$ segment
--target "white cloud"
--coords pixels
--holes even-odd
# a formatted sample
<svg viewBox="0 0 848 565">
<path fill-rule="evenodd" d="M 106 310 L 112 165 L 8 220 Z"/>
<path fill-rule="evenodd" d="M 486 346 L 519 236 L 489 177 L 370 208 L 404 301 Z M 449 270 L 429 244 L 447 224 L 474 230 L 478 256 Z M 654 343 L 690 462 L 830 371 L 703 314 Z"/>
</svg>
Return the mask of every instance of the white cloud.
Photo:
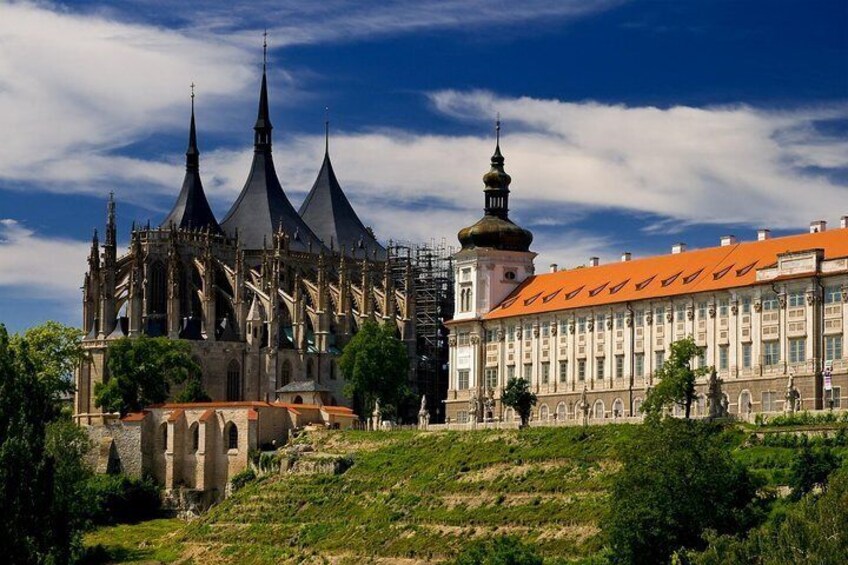
<svg viewBox="0 0 848 565">
<path fill-rule="evenodd" d="M 26 290 L 27 297 L 47 298 L 70 303 L 81 300 L 80 289 L 87 266 L 86 259 L 89 249 L 89 243 L 66 239 L 46 237 L 37 234 L 13 219 L 0 219 L 0 290 L 4 287 L 15 287 Z"/>
</svg>

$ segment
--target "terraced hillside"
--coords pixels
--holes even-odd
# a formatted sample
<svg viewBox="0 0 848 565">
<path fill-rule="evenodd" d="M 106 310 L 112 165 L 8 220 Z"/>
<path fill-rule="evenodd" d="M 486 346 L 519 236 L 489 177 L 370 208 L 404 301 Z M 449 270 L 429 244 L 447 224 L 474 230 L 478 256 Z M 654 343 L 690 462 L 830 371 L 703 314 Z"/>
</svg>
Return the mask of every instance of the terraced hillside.
<svg viewBox="0 0 848 565">
<path fill-rule="evenodd" d="M 421 434 L 413 432 L 324 434 L 310 438 L 321 452 L 352 453 L 355 464 L 342 475 L 284 475 L 269 477 L 242 490 L 183 531 L 177 538 L 196 561 L 231 562 L 269 562 L 308 555 L 337 562 L 360 563 L 367 556 L 426 562 L 451 557 L 471 538 L 504 533 L 518 535 L 533 543 L 544 555 L 577 558 L 589 556 L 599 549 L 596 524 L 605 506 L 604 499 L 611 471 L 616 468 L 616 447 L 633 433 L 629 426 L 607 426 L 588 429 L 535 429 L 522 432 L 494 432 Z"/>
</svg>

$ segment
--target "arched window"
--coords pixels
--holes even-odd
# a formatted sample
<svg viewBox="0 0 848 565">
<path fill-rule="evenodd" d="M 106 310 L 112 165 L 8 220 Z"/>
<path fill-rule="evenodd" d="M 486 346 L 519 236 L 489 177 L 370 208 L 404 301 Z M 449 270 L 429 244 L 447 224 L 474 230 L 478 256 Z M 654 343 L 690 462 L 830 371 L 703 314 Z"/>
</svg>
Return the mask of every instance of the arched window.
<svg viewBox="0 0 848 565">
<path fill-rule="evenodd" d="M 238 431 L 237 426 L 232 422 L 228 422 L 225 432 L 225 440 L 228 450 L 238 449 Z"/>
<path fill-rule="evenodd" d="M 335 380 L 336 378 L 335 361 L 331 359 L 330 358 L 329 365 L 329 377 L 331 380 Z"/>
<path fill-rule="evenodd" d="M 312 357 L 307 359 L 306 368 L 306 379 L 308 380 L 312 380 L 313 378 L 314 364 Z"/>
<path fill-rule="evenodd" d="M 549 409 L 547 405 L 548 404 L 542 404 L 540 408 L 539 409 L 539 420 L 544 421 L 548 420 L 549 414 Z"/>
<path fill-rule="evenodd" d="M 635 398 L 633 404 L 634 416 L 639 416 L 641 415 L 640 410 L 642 403 L 642 399 L 640 398 Z"/>
<path fill-rule="evenodd" d="M 504 412 L 504 421 L 507 422 L 512 422 L 515 420 L 515 416 L 514 411 L 512 408 L 507 408 Z"/>
<path fill-rule="evenodd" d="M 301 396 L 299 395 L 297 395 L 293 400 L 293 404 L 303 404 L 303 400 Z"/>
<path fill-rule="evenodd" d="M 291 378 L 291 361 L 288 359 L 284 359 L 281 364 L 280 373 L 280 379 L 278 383 L 278 388 L 284 386 L 290 382 Z"/>
<path fill-rule="evenodd" d="M 161 439 L 162 443 L 161 447 L 163 451 L 167 451 L 168 441 L 168 426 L 166 422 L 160 425 L 161 431 Z"/>
<path fill-rule="evenodd" d="M 239 363 L 235 360 L 231 360 L 227 368 L 227 384 L 226 397 L 227 401 L 236 401 L 241 399 L 241 389 L 240 368 Z"/>
<path fill-rule="evenodd" d="M 605 408 L 604 404 L 602 400 L 597 400 L 594 405 L 593 412 L 593 418 L 600 419 L 604 418 Z"/>
<path fill-rule="evenodd" d="M 624 416 L 624 407 L 623 403 L 621 399 L 615 399 L 613 406 L 613 417 L 617 418 Z"/>
<path fill-rule="evenodd" d="M 149 311 L 150 315 L 163 315 L 167 313 L 167 272 L 165 267 L 161 262 L 157 261 L 150 266 L 150 288 Z"/>
<path fill-rule="evenodd" d="M 191 452 L 197 452 L 199 448 L 199 427 L 197 423 L 194 423 L 191 427 L 190 433 L 191 435 Z"/>
<path fill-rule="evenodd" d="M 556 419 L 559 421 L 563 421 L 567 419 L 567 407 L 564 402 L 560 402 L 557 406 L 556 411 Z"/>
</svg>

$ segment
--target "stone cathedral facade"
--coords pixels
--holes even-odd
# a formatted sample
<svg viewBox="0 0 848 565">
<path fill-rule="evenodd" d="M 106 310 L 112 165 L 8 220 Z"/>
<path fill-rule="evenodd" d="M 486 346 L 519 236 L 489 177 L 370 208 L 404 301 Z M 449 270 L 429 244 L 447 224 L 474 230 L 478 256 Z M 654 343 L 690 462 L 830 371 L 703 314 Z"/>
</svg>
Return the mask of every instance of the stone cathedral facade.
<svg viewBox="0 0 848 565">
<path fill-rule="evenodd" d="M 518 416 L 499 400 L 509 378 L 525 378 L 539 399 L 531 418 L 537 422 L 592 421 L 640 416 L 639 409 L 674 341 L 691 336 L 703 352 L 696 365 L 714 368 L 716 379 L 701 378 L 694 416 L 708 416 L 710 399 L 721 403 L 720 413 L 746 419 L 758 413 L 843 408 L 848 400 L 848 353 L 844 346 L 845 323 L 848 318 L 848 217 L 842 216 L 840 228 L 828 230 L 825 221 L 812 222 L 808 233 L 773 238 L 768 230 L 760 230 L 756 240 L 741 242 L 733 236 L 724 236 L 716 247 L 688 250 L 684 244 L 674 245 L 670 254 L 636 259 L 626 252 L 617 263 L 603 264 L 591 257 L 587 266 L 536 274 L 531 234 L 508 219 L 509 176 L 504 170 L 504 159 L 498 146 L 484 179 L 485 213 L 481 221 L 458 232 L 462 248 L 454 257 L 456 313 L 449 325 L 450 377 L 446 409 L 449 423 L 514 422 Z"/>
<path fill-rule="evenodd" d="M 189 341 L 202 371 L 203 386 L 214 401 L 278 401 L 324 405 L 348 404 L 342 393 L 344 381 L 337 367 L 337 354 L 365 319 L 396 324 L 398 336 L 407 343 L 412 356 L 415 348 L 413 277 L 392 275 L 391 258 L 356 214 L 338 182 L 327 151 L 313 187 L 299 210 L 293 208 L 277 177 L 272 156 L 272 135 L 266 74 L 263 68 L 258 115 L 254 128 L 254 156 L 243 190 L 220 223 L 210 209 L 201 181 L 193 96 L 185 179 L 173 208 L 158 227 L 133 225 L 128 251 L 118 252 L 115 201 L 110 197 L 103 245 L 95 231 L 83 286 L 83 312 L 84 344 L 90 355 L 78 370 L 75 412 L 83 424 L 103 420 L 94 398 L 95 385 L 109 378 L 105 364 L 109 342 L 123 337 L 160 336 Z"/>
</svg>

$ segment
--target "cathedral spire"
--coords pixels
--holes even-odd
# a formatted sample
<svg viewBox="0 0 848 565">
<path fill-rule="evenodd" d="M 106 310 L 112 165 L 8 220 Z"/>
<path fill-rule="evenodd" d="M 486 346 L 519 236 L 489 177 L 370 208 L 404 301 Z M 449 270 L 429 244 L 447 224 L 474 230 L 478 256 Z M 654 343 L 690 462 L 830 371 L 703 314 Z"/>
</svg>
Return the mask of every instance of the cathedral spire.
<svg viewBox="0 0 848 565">
<path fill-rule="evenodd" d="M 271 133 L 273 128 L 270 119 L 267 85 L 267 29 L 263 35 L 263 63 L 261 87 L 257 120 L 254 127 L 255 133 L 255 152 L 270 152 L 272 141 Z"/>
<path fill-rule="evenodd" d="M 107 207 L 107 213 L 106 236 L 105 245 L 113 248 L 116 244 L 116 218 L 115 207 L 114 192 L 110 192 Z"/>
<path fill-rule="evenodd" d="M 199 169 L 199 152 L 197 142 L 195 119 L 195 85 L 192 81 L 191 86 L 191 114 L 190 123 L 189 142 L 186 154 L 186 166 L 187 170 L 194 169 Z"/>
</svg>

